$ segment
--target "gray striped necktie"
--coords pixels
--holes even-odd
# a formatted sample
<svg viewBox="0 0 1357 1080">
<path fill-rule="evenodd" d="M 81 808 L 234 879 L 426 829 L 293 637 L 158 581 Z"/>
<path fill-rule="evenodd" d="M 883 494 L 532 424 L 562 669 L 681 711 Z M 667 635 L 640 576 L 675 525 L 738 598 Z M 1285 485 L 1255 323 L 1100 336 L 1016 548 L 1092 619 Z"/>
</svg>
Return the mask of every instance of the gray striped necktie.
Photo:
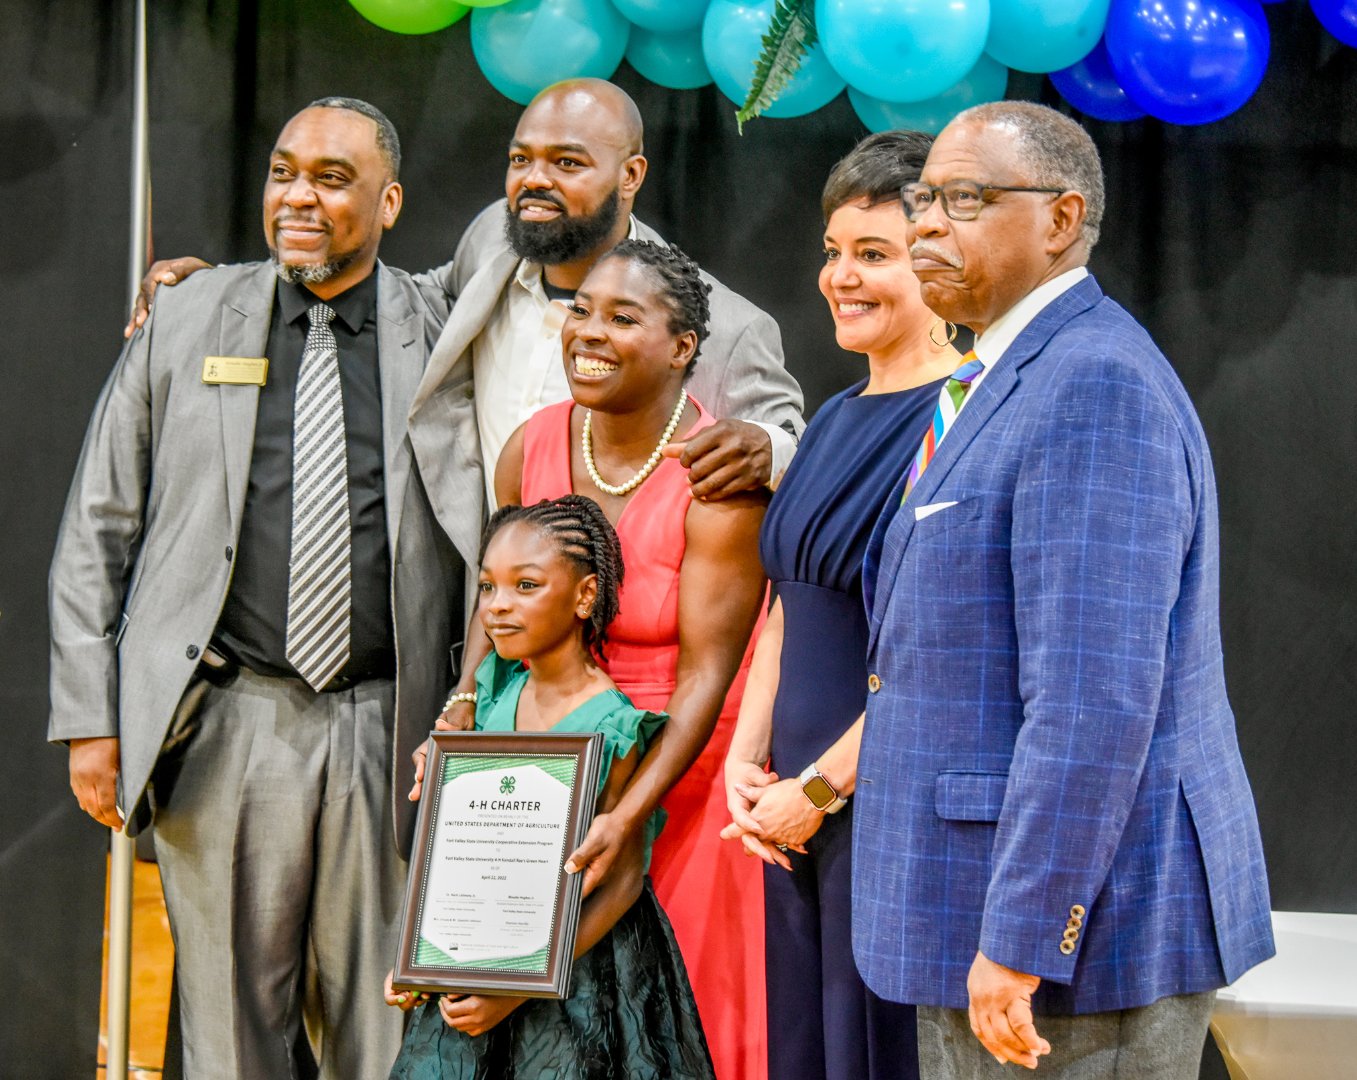
<svg viewBox="0 0 1357 1080">
<path fill-rule="evenodd" d="M 318 302 L 307 311 L 310 327 L 305 344 L 294 405 L 292 521 L 285 657 L 312 688 L 319 691 L 344 667 L 350 655 L 351 537 L 347 481 L 346 437 L 336 341 L 330 325 L 336 314 L 326 305 Z"/>
</svg>

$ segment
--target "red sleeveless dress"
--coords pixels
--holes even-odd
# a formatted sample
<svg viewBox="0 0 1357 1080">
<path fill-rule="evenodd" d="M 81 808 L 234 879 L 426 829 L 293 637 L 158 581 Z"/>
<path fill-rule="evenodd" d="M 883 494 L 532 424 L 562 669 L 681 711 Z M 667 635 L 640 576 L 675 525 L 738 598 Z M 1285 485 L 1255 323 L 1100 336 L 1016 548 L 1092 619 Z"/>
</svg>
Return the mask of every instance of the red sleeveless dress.
<svg viewBox="0 0 1357 1080">
<path fill-rule="evenodd" d="M 751 640 L 708 745 L 663 802 L 669 818 L 653 849 L 650 871 L 657 897 L 669 917 L 688 970 L 719 1080 L 765 1080 L 767 1074 L 762 861 L 744 856 L 740 844 L 718 838 L 729 818 L 724 789 L 723 769 L 755 645 Z M 667 457 L 631 496 L 617 524 L 625 570 L 619 613 L 609 630 L 605 666 L 611 678 L 638 708 L 663 711 L 676 685 L 679 572 L 685 549 L 684 521 L 690 502 L 686 469 Z M 522 501 L 526 505 L 572 492 L 570 422 L 573 400 L 541 409 L 528 421 L 525 431 Z M 699 418 L 685 438 L 716 422 L 699 404 Z"/>
</svg>

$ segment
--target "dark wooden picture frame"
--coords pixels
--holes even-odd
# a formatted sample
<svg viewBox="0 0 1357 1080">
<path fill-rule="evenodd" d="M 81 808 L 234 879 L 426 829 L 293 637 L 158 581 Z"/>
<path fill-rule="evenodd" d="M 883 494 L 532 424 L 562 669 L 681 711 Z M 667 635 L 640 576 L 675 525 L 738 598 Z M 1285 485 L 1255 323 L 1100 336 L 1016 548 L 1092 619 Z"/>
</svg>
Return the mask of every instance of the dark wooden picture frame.
<svg viewBox="0 0 1357 1080">
<path fill-rule="evenodd" d="M 395 989 L 431 992 L 561 998 L 568 994 L 582 895 L 582 874 L 565 875 L 564 860 L 583 840 L 594 817 L 601 763 L 602 736 L 595 734 L 544 732 L 434 732 L 430 736 L 423 795 L 420 802 L 393 979 Z M 448 758 L 504 758 L 521 766 L 524 758 L 575 759 L 574 786 L 570 794 L 564 842 L 558 856 L 552 925 L 544 971 L 513 971 L 494 968 L 420 962 L 421 927 L 427 896 L 445 765 Z"/>
</svg>

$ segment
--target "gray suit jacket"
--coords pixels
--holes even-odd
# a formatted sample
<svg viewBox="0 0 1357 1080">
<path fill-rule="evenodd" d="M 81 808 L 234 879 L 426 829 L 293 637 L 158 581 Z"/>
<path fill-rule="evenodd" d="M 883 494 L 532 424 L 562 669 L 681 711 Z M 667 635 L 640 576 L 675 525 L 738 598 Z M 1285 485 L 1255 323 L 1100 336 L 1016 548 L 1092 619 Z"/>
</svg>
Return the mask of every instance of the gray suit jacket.
<svg viewBox="0 0 1357 1080">
<path fill-rule="evenodd" d="M 481 504 L 484 495 L 472 492 L 440 462 L 444 429 L 473 398 L 471 344 L 485 327 L 519 262 L 504 236 L 505 201 L 500 199 L 483 210 L 464 232 L 452 262 L 414 279 L 423 287 L 440 288 L 456 305 L 434 349 L 414 399 L 410 419 L 411 438 L 438 518 L 450 532 L 465 527 L 465 512 L 473 499 Z M 804 427 L 802 393 L 785 366 L 778 326 L 768 314 L 705 273 L 704 278 L 712 285 L 710 330 L 689 383 L 690 392 L 716 417 L 732 417 L 777 425 L 798 438 Z M 638 238 L 665 243 L 654 230 L 637 220 Z"/>
<path fill-rule="evenodd" d="M 121 756 L 119 795 L 133 834 L 148 822 L 147 788 L 174 714 L 214 629 L 229 587 L 251 461 L 258 387 L 204 384 L 200 378 L 205 355 L 262 356 L 266 347 L 276 279 L 270 264 L 254 263 L 207 270 L 159 294 L 146 326 L 128 342 L 103 391 L 91 421 L 59 533 L 49 581 L 52 635 L 50 740 L 119 735 Z M 419 288 L 408 275 L 379 265 L 377 314 L 387 520 L 398 665 L 393 770 L 393 802 L 398 842 L 407 839 L 414 817 L 404 796 L 413 772 L 408 757 L 430 728 L 451 678 L 451 639 L 460 635 L 464 562 L 475 562 L 476 545 L 454 535 L 452 544 L 433 518 L 406 436 L 406 414 L 448 309 L 442 291 Z M 472 487 L 479 487 L 479 462 L 474 436 L 464 453 L 452 436 L 444 440 L 445 470 L 470 472 Z"/>
</svg>

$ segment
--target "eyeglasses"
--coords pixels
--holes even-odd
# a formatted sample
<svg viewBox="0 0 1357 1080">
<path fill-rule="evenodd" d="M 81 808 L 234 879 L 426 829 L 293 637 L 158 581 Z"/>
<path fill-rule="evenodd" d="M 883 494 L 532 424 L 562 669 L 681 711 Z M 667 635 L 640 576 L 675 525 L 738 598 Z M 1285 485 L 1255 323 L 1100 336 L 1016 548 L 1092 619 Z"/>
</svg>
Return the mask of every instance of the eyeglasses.
<svg viewBox="0 0 1357 1080">
<path fill-rule="evenodd" d="M 939 187 L 918 182 L 904 185 L 901 192 L 905 215 L 910 222 L 917 222 L 933 204 L 935 196 L 940 196 L 944 213 L 952 220 L 967 221 L 975 219 L 987 203 L 985 196 L 987 192 L 999 191 L 1062 194 L 1065 189 L 1045 187 L 1025 187 L 982 184 L 967 180 L 952 180 Z"/>
</svg>

